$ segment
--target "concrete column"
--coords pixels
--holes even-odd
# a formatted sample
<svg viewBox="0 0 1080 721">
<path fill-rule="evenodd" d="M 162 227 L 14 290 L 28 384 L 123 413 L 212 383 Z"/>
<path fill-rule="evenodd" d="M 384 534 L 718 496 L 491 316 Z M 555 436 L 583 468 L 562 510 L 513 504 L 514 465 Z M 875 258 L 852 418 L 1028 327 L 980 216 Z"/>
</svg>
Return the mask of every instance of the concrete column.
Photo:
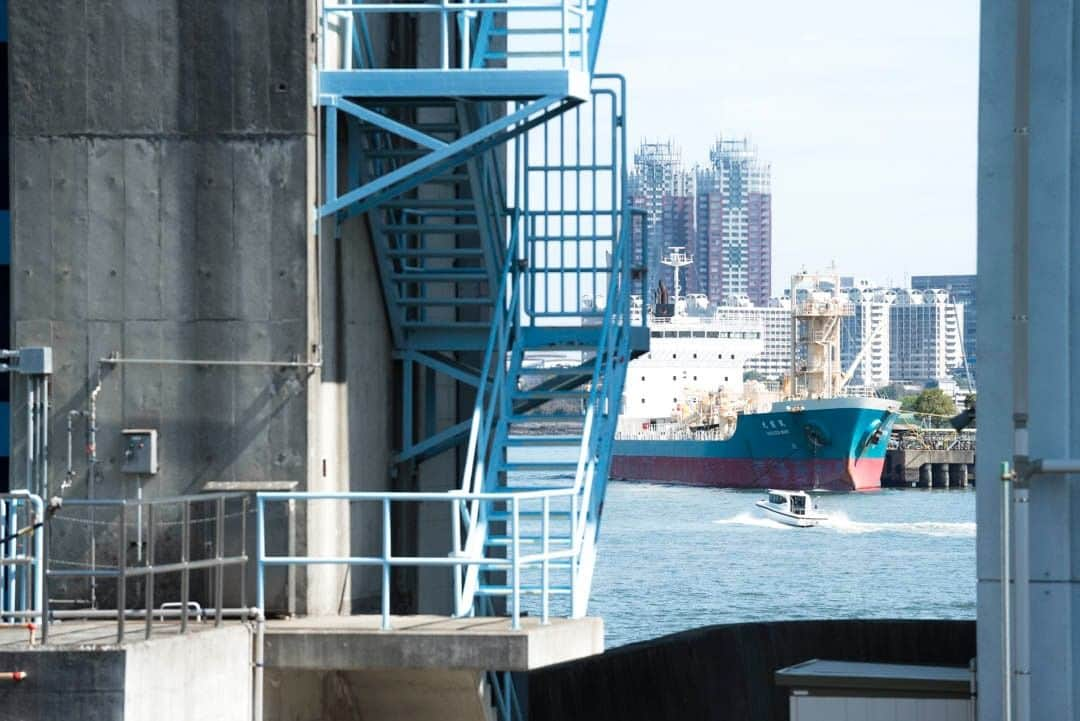
<svg viewBox="0 0 1080 721">
<path fill-rule="evenodd" d="M 935 488 L 947 488 L 949 485 L 949 470 L 947 464 L 937 463 L 931 464 L 932 486 Z"/>
<path fill-rule="evenodd" d="M 963 488 L 967 486 L 968 481 L 967 464 L 949 464 L 949 483 L 951 487 L 956 487 Z"/>
<path fill-rule="evenodd" d="M 918 487 L 923 488 L 927 488 L 931 487 L 932 483 L 931 464 L 924 463 L 918 467 Z"/>
</svg>

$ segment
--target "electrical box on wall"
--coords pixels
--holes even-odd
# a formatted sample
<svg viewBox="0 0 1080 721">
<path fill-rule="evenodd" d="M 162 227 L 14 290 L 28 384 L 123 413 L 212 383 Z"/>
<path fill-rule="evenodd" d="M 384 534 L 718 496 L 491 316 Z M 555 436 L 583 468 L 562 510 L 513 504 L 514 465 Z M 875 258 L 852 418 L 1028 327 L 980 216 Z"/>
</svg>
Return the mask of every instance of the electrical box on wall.
<svg viewBox="0 0 1080 721">
<path fill-rule="evenodd" d="M 157 431 L 153 429 L 124 429 L 122 433 L 125 439 L 124 460 L 121 470 L 125 473 L 143 475 L 153 475 L 157 473 Z"/>
</svg>

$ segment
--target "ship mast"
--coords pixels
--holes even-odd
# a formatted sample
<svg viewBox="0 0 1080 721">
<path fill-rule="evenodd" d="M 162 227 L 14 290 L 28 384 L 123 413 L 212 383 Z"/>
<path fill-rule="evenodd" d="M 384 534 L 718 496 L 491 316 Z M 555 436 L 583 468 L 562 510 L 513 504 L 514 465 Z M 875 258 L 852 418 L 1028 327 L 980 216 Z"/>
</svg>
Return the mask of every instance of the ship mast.
<svg viewBox="0 0 1080 721">
<path fill-rule="evenodd" d="M 693 258 L 685 252 L 685 246 L 670 246 L 668 255 L 660 260 L 662 264 L 672 267 L 674 271 L 673 297 L 673 301 L 676 307 L 681 296 L 680 292 L 681 288 L 679 269 L 693 264 Z"/>
</svg>

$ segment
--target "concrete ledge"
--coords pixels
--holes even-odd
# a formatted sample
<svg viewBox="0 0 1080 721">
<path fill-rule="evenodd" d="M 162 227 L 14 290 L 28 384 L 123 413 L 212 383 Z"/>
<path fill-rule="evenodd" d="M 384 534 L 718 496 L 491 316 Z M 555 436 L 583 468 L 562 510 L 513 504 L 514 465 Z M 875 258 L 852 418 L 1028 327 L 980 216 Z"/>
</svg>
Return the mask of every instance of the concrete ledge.
<svg viewBox="0 0 1080 721">
<path fill-rule="evenodd" d="M 543 626 L 536 618 L 523 618 L 521 630 L 512 631 L 509 618 L 451 618 L 443 616 L 394 616 L 391 621 L 394 630 L 380 631 L 380 616 L 313 617 L 267 622 L 265 641 L 265 665 L 270 668 L 316 670 L 413 669 L 440 669 L 526 671 L 603 653 L 603 624 L 601 618 L 555 619 Z"/>
</svg>

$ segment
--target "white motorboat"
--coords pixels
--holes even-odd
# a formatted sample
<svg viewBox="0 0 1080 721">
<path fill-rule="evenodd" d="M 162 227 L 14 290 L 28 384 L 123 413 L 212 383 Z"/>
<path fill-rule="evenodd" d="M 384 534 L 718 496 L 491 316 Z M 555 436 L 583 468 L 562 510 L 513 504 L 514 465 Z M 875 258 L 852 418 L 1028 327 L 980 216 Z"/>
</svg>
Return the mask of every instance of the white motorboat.
<svg viewBox="0 0 1080 721">
<path fill-rule="evenodd" d="M 764 516 L 778 522 L 797 527 L 812 527 L 823 521 L 827 520 L 827 516 L 821 513 L 813 498 L 804 491 L 790 491 L 769 489 L 767 498 L 754 503 L 762 512 Z"/>
</svg>

